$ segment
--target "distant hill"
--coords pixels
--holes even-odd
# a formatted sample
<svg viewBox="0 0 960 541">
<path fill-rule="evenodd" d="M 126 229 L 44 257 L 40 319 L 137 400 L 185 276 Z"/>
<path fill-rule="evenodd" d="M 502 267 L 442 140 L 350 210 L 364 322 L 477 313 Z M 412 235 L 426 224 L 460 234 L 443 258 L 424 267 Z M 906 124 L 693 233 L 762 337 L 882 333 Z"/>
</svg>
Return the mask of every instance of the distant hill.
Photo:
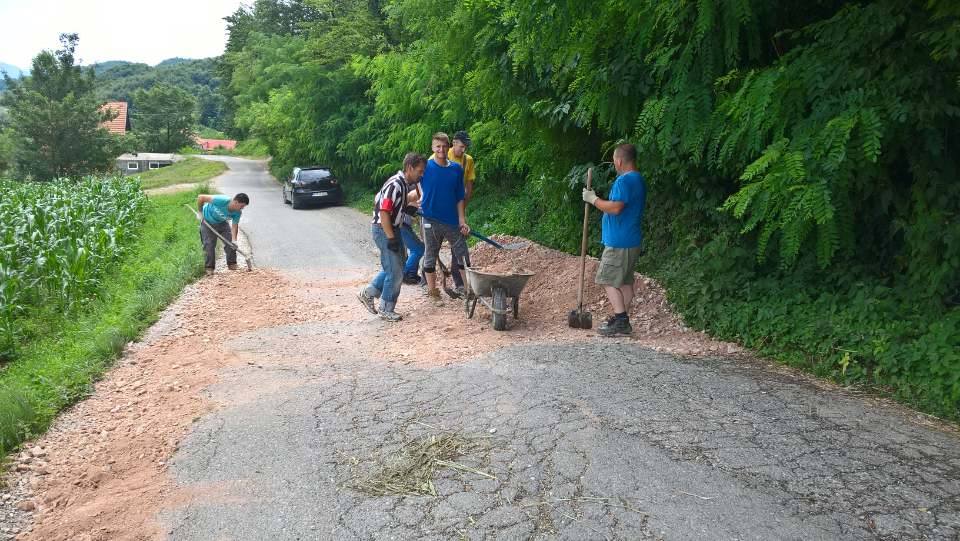
<svg viewBox="0 0 960 541">
<path fill-rule="evenodd" d="M 5 71 L 7 75 L 14 79 L 19 78 L 25 71 L 11 64 L 0 62 L 0 70 Z"/>
<path fill-rule="evenodd" d="M 16 66 L 4 62 L 0 62 L 0 71 L 4 71 L 9 76 L 14 79 L 18 78 L 25 74 L 25 72 Z M 3 77 L 0 74 L 0 91 L 6 90 L 6 85 Z"/>
<path fill-rule="evenodd" d="M 136 105 L 131 98 L 137 89 L 149 89 L 159 83 L 164 83 L 184 89 L 198 100 L 201 125 L 221 130 L 225 128 L 222 117 L 223 111 L 223 96 L 219 93 L 220 79 L 215 75 L 216 58 L 196 59 L 170 58 L 153 67 L 146 64 L 121 61 L 110 61 L 92 65 L 96 74 L 97 96 L 104 101 L 116 100 L 129 102 L 131 106 L 131 117 L 134 129 L 136 129 Z"/>
</svg>

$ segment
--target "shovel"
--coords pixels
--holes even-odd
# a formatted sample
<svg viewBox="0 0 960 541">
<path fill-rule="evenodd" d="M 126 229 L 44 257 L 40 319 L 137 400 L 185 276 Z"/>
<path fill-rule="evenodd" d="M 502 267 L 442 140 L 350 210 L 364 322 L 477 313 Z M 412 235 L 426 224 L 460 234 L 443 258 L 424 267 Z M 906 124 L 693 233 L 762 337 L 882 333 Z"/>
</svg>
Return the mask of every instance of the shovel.
<svg viewBox="0 0 960 541">
<path fill-rule="evenodd" d="M 591 205 L 585 202 L 581 247 L 581 265 L 578 295 L 578 305 L 577 309 L 571 311 L 568 316 L 568 324 L 570 328 L 587 329 L 592 329 L 592 316 L 590 312 L 583 310 L 583 299 L 585 272 L 586 252 L 589 214 Z M 592 179 L 592 167 L 587 170 L 587 180 L 586 185 L 587 189 L 591 189 Z"/>
<path fill-rule="evenodd" d="M 195 209 L 186 204 L 184 206 L 191 210 L 194 214 L 209 231 L 213 233 L 227 246 L 228 246 L 244 256 L 248 271 L 253 271 L 253 260 L 252 256 L 243 251 L 234 243 L 226 239 L 210 226 Z"/>
</svg>

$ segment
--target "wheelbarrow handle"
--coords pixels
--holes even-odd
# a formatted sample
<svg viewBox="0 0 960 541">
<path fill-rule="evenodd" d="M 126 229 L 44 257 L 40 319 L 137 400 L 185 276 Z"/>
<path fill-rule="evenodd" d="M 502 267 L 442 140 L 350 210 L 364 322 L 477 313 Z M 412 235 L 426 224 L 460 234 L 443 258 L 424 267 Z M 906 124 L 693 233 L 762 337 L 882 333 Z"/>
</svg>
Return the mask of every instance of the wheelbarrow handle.
<svg viewBox="0 0 960 541">
<path fill-rule="evenodd" d="M 504 249 L 505 247 L 501 244 L 491 239 L 490 238 L 471 229 L 469 234 L 499 249 Z M 405 207 L 405 211 L 412 216 L 423 216 L 419 209 L 415 207 L 409 206 Z"/>
<path fill-rule="evenodd" d="M 470 235 L 475 237 L 485 242 L 494 246 L 499 249 L 504 249 L 504 246 L 488 237 L 477 232 L 471 229 L 470 231 Z"/>
</svg>

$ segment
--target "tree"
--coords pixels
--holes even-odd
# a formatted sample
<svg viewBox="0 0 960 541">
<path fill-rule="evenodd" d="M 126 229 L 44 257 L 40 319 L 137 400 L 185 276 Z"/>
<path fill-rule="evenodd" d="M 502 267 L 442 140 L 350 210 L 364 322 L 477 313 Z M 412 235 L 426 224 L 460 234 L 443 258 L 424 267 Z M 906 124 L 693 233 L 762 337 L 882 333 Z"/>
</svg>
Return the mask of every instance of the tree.
<svg viewBox="0 0 960 541">
<path fill-rule="evenodd" d="M 193 144 L 194 128 L 196 121 L 197 100 L 183 89 L 164 84 L 160 84 L 149 90 L 138 90 L 134 95 L 133 101 L 132 124 L 136 134 L 141 138 L 144 146 L 143 150 L 153 152 L 173 152 L 180 148 Z"/>
<path fill-rule="evenodd" d="M 18 174 L 41 180 L 47 180 L 60 177 L 76 177 L 109 170 L 113 165 L 112 137 L 100 124 L 115 113 L 102 112 L 94 93 L 94 74 L 92 69 L 84 70 L 76 64 L 74 54 L 78 41 L 78 34 L 60 34 L 61 49 L 55 52 L 43 51 L 33 59 L 30 76 L 17 80 L 5 77 L 8 90 L 0 100 L 0 104 L 8 108 L 12 149 L 12 161 Z"/>
</svg>

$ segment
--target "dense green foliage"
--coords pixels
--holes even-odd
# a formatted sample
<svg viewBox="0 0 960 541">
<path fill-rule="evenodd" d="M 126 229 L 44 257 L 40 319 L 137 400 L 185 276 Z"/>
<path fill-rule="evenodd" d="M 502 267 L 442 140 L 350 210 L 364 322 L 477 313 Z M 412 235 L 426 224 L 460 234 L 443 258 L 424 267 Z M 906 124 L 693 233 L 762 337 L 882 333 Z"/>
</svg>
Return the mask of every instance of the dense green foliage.
<svg viewBox="0 0 960 541">
<path fill-rule="evenodd" d="M 76 66 L 74 54 L 78 41 L 77 34 L 61 35 L 61 49 L 55 52 L 43 51 L 34 58 L 30 76 L 17 80 L 5 78 L 8 88 L 0 97 L 0 104 L 7 108 L 9 128 L 2 137 L 11 142 L 1 145 L 12 149 L 12 154 L 0 159 L 11 162 L 20 176 L 41 180 L 70 176 L 77 177 L 111 169 L 119 145 L 100 124 L 110 115 L 99 110 L 99 103 L 94 94 L 94 71 Z"/>
<path fill-rule="evenodd" d="M 140 110 L 134 95 L 141 90 L 148 91 L 159 85 L 165 85 L 181 89 L 196 99 L 197 104 L 195 112 L 200 125 L 223 131 L 228 124 L 223 119 L 224 97 L 219 91 L 220 79 L 216 73 L 216 59 L 168 59 L 153 67 L 140 63 L 113 61 L 92 65 L 97 77 L 96 94 L 101 101 L 126 101 L 131 104 L 131 124 L 135 130 L 140 119 Z"/>
<path fill-rule="evenodd" d="M 139 141 L 141 151 L 151 152 L 171 153 L 182 147 L 193 144 L 196 100 L 183 89 L 163 84 L 159 84 L 148 90 L 137 90 L 134 94 L 136 124 L 132 128 Z"/>
<path fill-rule="evenodd" d="M 609 150 L 620 139 L 637 143 L 650 189 L 644 270 L 665 279 L 673 301 L 690 323 L 839 380 L 891 389 L 900 398 L 939 414 L 958 417 L 960 387 L 960 183 L 956 182 L 960 96 L 960 6 L 943 0 L 851 2 L 764 2 L 757 0 L 679 2 L 456 0 L 327 1 L 259 0 L 228 18 L 230 36 L 221 71 L 229 109 L 240 135 L 260 138 L 269 148 L 278 177 L 297 164 L 324 163 L 337 167 L 341 175 L 372 190 L 409 150 L 428 151 L 430 132 L 466 129 L 472 134 L 480 179 L 468 219 L 489 229 L 527 235 L 552 246 L 573 251 L 577 244 L 578 189 L 586 165 L 600 164 L 599 193 L 610 186 Z"/>
<path fill-rule="evenodd" d="M 149 189 L 178 184 L 205 182 L 221 174 L 227 170 L 226 164 L 222 162 L 196 158 L 187 158 L 169 166 L 143 172 L 138 176 L 143 189 Z"/>
<path fill-rule="evenodd" d="M 82 181 L 63 180 L 49 183 L 21 183 L 0 180 L 0 191 L 5 195 L 0 201 L 0 362 L 13 357 L 20 341 L 33 338 L 24 321 L 40 313 L 56 313 L 90 301 L 102 287 L 105 274 L 125 253 L 144 214 L 145 198 L 137 182 L 121 178 L 88 178 Z"/>
<path fill-rule="evenodd" d="M 155 321 L 159 312 L 181 292 L 182 288 L 200 274 L 202 265 L 197 237 L 197 222 L 182 205 L 195 201 L 198 191 L 171 195 L 151 197 L 140 213 L 145 218 L 132 229 L 135 238 L 127 244 L 125 255 L 104 274 L 95 301 L 62 311 L 48 311 L 24 322 L 38 330 L 33 339 L 23 344 L 15 360 L 0 369 L 0 456 L 4 456 L 26 438 L 39 433 L 52 421 L 56 413 L 89 393 L 93 383 L 120 353 L 124 346 Z"/>
</svg>

